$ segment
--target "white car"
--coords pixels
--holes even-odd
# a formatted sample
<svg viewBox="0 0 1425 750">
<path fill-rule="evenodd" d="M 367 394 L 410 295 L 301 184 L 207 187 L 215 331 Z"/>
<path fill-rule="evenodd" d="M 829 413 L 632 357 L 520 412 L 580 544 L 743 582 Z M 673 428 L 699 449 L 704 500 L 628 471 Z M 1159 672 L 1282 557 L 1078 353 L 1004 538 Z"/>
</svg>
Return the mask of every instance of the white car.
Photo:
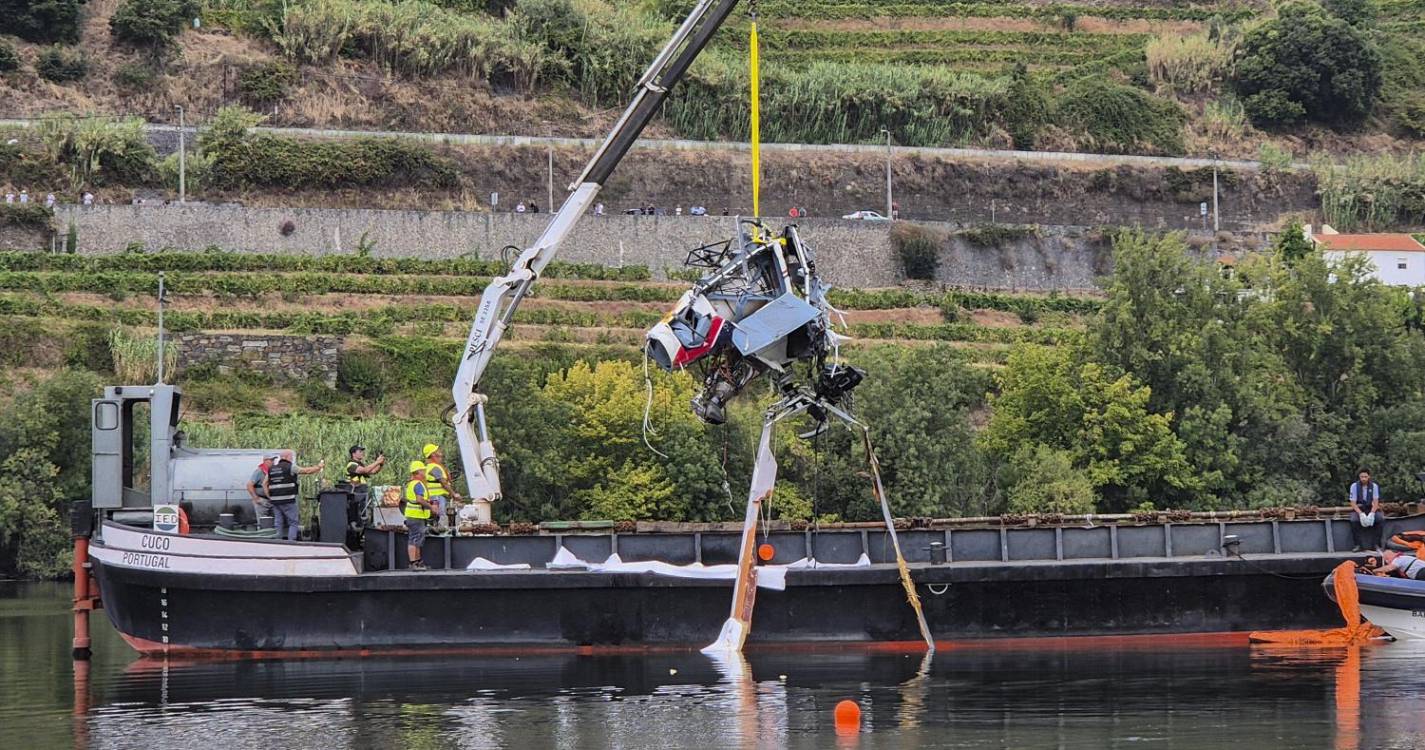
<svg viewBox="0 0 1425 750">
<path fill-rule="evenodd" d="M 875 211 L 867 210 L 861 210 L 845 215 L 841 218 L 848 220 L 879 221 L 888 221 L 889 219 Z"/>
</svg>

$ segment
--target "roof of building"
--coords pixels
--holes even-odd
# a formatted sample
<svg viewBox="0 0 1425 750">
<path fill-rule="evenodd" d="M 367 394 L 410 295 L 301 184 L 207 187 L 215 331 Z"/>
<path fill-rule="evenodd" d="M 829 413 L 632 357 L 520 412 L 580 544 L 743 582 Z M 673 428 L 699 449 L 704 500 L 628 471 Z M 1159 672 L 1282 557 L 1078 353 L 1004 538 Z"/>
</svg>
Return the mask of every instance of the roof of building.
<svg viewBox="0 0 1425 750">
<path fill-rule="evenodd" d="M 1382 233 L 1378 234 L 1317 234 L 1312 238 L 1329 250 L 1346 251 L 1425 252 L 1425 246 L 1408 234 L 1400 233 Z"/>
</svg>

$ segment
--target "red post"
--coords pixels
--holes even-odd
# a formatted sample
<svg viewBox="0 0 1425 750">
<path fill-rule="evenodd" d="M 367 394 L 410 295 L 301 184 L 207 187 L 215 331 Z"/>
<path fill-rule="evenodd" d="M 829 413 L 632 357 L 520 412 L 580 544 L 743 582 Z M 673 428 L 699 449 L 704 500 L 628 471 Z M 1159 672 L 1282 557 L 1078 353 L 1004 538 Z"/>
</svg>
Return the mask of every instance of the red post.
<svg viewBox="0 0 1425 750">
<path fill-rule="evenodd" d="M 74 660 L 87 660 L 91 654 L 91 642 L 89 626 L 89 615 L 93 608 L 93 600 L 88 569 L 88 553 L 89 539 L 85 536 L 76 536 L 74 542 L 74 556 L 72 568 L 74 577 L 74 599 L 73 603 L 74 623 L 73 656 Z"/>
</svg>

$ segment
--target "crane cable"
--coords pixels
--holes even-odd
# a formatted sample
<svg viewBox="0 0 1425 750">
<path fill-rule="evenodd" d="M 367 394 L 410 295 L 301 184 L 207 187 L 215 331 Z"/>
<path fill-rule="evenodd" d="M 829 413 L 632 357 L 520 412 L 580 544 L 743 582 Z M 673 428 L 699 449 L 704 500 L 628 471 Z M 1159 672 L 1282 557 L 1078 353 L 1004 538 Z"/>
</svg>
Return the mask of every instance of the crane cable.
<svg viewBox="0 0 1425 750">
<path fill-rule="evenodd" d="M 758 33 L 755 1 L 749 6 L 751 15 L 749 49 L 750 85 L 750 104 L 752 199 L 753 217 L 760 217 L 760 179 L 761 175 L 760 142 L 760 69 Z"/>
</svg>

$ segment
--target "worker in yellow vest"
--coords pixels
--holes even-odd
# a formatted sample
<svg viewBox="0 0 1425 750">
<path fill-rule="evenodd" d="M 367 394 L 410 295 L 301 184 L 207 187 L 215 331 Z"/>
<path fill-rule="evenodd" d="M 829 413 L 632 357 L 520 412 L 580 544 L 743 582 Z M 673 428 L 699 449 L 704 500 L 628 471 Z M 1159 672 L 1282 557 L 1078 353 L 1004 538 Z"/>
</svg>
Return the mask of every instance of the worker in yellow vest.
<svg viewBox="0 0 1425 750">
<path fill-rule="evenodd" d="M 408 558 L 410 562 L 409 570 L 427 570 L 422 558 L 422 548 L 426 535 L 428 522 L 436 507 L 434 502 L 429 498 L 425 480 L 426 465 L 420 461 L 412 461 L 409 466 L 410 480 L 406 483 L 404 491 L 404 518 L 408 533 Z"/>
<path fill-rule="evenodd" d="M 458 502 L 463 498 L 454 490 L 448 473 L 443 465 L 443 453 L 437 444 L 426 444 L 423 448 L 423 455 L 425 459 L 425 482 L 430 498 L 436 503 L 437 511 L 441 516 L 445 516 L 447 499 L 452 498 Z"/>
</svg>

